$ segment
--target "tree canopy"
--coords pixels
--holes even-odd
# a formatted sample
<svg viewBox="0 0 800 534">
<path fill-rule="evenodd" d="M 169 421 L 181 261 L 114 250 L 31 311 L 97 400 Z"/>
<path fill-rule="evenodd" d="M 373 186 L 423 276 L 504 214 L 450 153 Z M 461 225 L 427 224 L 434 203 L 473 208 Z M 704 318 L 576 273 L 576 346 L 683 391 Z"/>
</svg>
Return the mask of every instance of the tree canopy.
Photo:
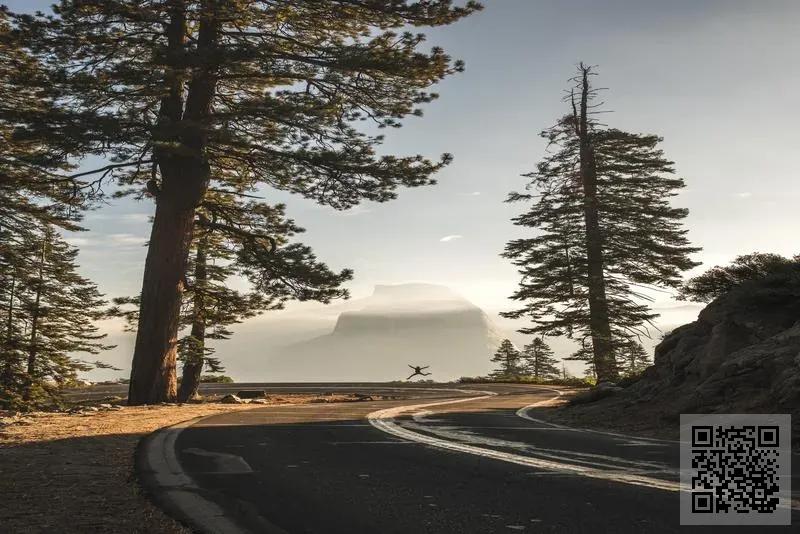
<svg viewBox="0 0 800 534">
<path fill-rule="evenodd" d="M 524 369 L 525 373 L 537 380 L 542 379 L 558 378 L 561 372 L 557 365 L 558 361 L 554 356 L 553 352 L 549 345 L 541 337 L 537 337 L 529 344 L 525 345 L 522 352 L 521 357 L 524 363 Z"/>
<path fill-rule="evenodd" d="M 699 302 L 709 302 L 728 293 L 734 288 L 747 281 L 764 279 L 771 275 L 784 270 L 794 264 L 800 264 L 800 254 L 790 259 L 777 254 L 755 252 L 750 254 L 737 256 L 728 267 L 715 266 L 704 273 L 688 280 L 680 287 L 677 299 Z"/>
<path fill-rule="evenodd" d="M 110 367 L 101 361 L 91 362 L 79 359 L 80 353 L 93 356 L 113 347 L 102 342 L 106 335 L 99 333 L 96 322 L 106 317 L 105 301 L 95 285 L 78 273 L 76 263 L 78 251 L 66 243 L 50 225 L 29 228 L 22 242 L 11 239 L 7 232 L 0 230 L 0 242 L 4 243 L 0 260 L 0 405 L 21 406 L 27 402 L 37 402 L 43 398 L 43 394 L 52 392 L 49 384 L 64 385 L 76 381 L 78 371 L 86 371 L 98 367 Z"/>
<path fill-rule="evenodd" d="M 490 373 L 490 377 L 505 379 L 516 378 L 525 373 L 521 361 L 522 356 L 510 340 L 504 339 L 499 347 L 491 359 L 491 361 L 497 363 L 498 367 Z"/>
<path fill-rule="evenodd" d="M 398 127 L 406 116 L 422 114 L 422 106 L 438 98 L 429 88 L 447 76 L 463 70 L 463 62 L 453 60 L 438 46 L 421 52 L 425 35 L 404 30 L 413 27 L 449 25 L 481 9 L 475 1 L 456 8 L 450 0 L 354 2 L 350 0 L 318 0 L 245 2 L 214 0 L 63 0 L 54 5 L 54 15 L 11 14 L 12 34 L 46 74 L 38 86 L 54 92 L 57 111 L 49 121 L 19 121 L 20 138 L 37 139 L 58 132 L 72 140 L 71 153 L 102 158 L 108 163 L 70 176 L 81 191 L 97 192 L 107 180 L 140 187 L 145 183 L 157 202 L 146 259 L 129 394 L 131 405 L 174 400 L 177 393 L 175 365 L 184 279 L 195 226 L 195 214 L 209 191 L 243 191 L 263 186 L 296 193 L 336 209 L 348 209 L 363 200 L 382 202 L 395 198 L 397 188 L 433 184 L 433 175 L 453 158 L 447 153 L 435 162 L 420 155 L 402 156 L 377 154 L 383 137 L 358 130 L 360 121 L 377 128 Z"/>
</svg>

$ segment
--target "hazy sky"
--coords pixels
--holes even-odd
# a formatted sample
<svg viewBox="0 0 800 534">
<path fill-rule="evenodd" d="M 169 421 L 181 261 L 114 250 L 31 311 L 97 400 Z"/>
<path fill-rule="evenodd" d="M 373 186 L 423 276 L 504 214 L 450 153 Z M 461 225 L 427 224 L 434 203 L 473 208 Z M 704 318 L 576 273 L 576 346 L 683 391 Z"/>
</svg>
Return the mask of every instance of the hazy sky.
<svg viewBox="0 0 800 534">
<path fill-rule="evenodd" d="M 518 280 L 514 267 L 498 256 L 507 240 L 523 235 L 508 221 L 525 207 L 502 203 L 509 191 L 523 188 L 527 181 L 519 175 L 532 170 L 545 149 L 537 134 L 566 111 L 560 97 L 579 60 L 599 66 L 597 85 L 610 88 L 603 96 L 611 113 L 604 120 L 614 127 L 664 136 L 663 148 L 688 186 L 674 203 L 691 210 L 687 223 L 693 243 L 705 249 L 695 257 L 707 267 L 753 251 L 797 254 L 796 228 L 800 227 L 800 181 L 794 156 L 800 141 L 795 124 L 797 113 L 791 105 L 800 84 L 796 61 L 800 54 L 800 2 L 793 0 L 738 1 L 734 0 L 486 0 L 484 11 L 448 28 L 428 32 L 428 46 L 441 45 L 452 56 L 466 61 L 467 70 L 436 87 L 442 98 L 427 107 L 423 118 L 410 118 L 402 129 L 388 132 L 383 151 L 404 155 L 420 153 L 435 159 L 443 152 L 454 153 L 454 163 L 438 175 L 437 186 L 400 191 L 399 200 L 384 204 L 368 204 L 342 214 L 299 198 L 264 190 L 267 200 L 288 202 L 288 214 L 308 230 L 303 238 L 329 266 L 355 268 L 354 297 L 368 293 L 374 284 L 422 281 L 446 284 L 487 310 L 503 309 Z M 86 218 L 89 231 L 72 240 L 81 247 L 82 270 L 110 296 L 137 293 L 140 287 L 151 202 L 118 201 Z M 4 0 L 12 10 L 44 9 L 50 1 Z"/>
</svg>

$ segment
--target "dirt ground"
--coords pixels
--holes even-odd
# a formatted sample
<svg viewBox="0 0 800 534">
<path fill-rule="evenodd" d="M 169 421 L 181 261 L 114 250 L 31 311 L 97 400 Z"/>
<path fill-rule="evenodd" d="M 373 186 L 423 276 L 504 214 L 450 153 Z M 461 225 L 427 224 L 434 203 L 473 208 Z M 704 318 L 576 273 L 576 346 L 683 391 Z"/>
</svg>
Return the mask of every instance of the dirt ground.
<svg viewBox="0 0 800 534">
<path fill-rule="evenodd" d="M 260 407 L 265 405 L 203 403 L 169 406 L 125 407 L 119 410 L 76 414 L 38 412 L 22 414 L 0 413 L 0 531 L 4 533 L 24 534 L 49 533 L 129 533 L 156 534 L 189 533 L 187 529 L 167 516 L 144 497 L 134 477 L 133 462 L 135 448 L 142 437 L 160 428 L 201 416 Z M 322 398 L 305 395 L 285 395 L 269 400 L 269 405 L 347 400 L 332 396 Z"/>
</svg>

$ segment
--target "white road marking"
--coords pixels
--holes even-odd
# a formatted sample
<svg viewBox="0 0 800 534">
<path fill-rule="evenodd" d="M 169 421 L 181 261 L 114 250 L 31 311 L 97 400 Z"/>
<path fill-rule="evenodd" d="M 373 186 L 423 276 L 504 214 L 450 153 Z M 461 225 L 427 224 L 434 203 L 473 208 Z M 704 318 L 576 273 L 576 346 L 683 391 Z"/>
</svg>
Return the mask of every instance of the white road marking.
<svg viewBox="0 0 800 534">
<path fill-rule="evenodd" d="M 522 418 L 541 424 L 567 431 L 584 432 L 614 437 L 632 441 L 647 442 L 657 444 L 678 444 L 681 442 L 674 440 L 669 440 L 628 435 L 619 433 L 589 429 L 571 427 L 550 422 L 532 417 L 528 413 L 531 409 L 548 405 L 559 399 L 563 395 L 563 391 L 549 388 L 541 388 L 550 391 L 554 392 L 558 395 L 551 399 L 535 403 L 521 408 L 517 410 L 516 415 Z"/>
<path fill-rule="evenodd" d="M 420 423 L 424 423 L 443 422 L 439 419 L 430 419 L 427 417 L 433 414 L 433 412 L 427 410 L 423 410 L 412 414 L 412 418 L 416 421 Z"/>
<path fill-rule="evenodd" d="M 608 481 L 675 492 L 682 491 L 680 483 L 646 476 L 642 473 L 618 471 L 606 471 L 568 463 L 553 461 L 483 448 L 463 443 L 456 443 L 416 432 L 403 428 L 394 422 L 394 418 L 406 412 L 436 406 L 481 400 L 497 394 L 492 392 L 474 391 L 485 395 L 454 400 L 389 408 L 370 413 L 367 417 L 370 424 L 383 432 L 415 442 L 443 449 L 486 457 L 520 465 L 537 468 L 561 474 L 569 474 Z M 535 422 L 577 431 L 608 435 L 629 440 L 637 440 L 676 444 L 681 442 L 651 438 L 643 438 L 610 432 L 595 431 L 588 429 L 573 429 L 532 418 L 525 413 L 526 410 L 551 403 L 564 393 L 550 388 L 539 388 L 557 393 L 557 397 L 529 405 L 517 411 L 517 415 Z M 794 500 L 788 507 L 795 510 L 800 509 Z M 663 474 L 664 470 L 650 472 Z M 782 508 L 787 506 L 783 504 L 778 504 Z"/>
<path fill-rule="evenodd" d="M 442 438 L 478 446 L 497 447 L 501 448 L 512 449 L 542 458 L 615 469 L 630 467 L 629 471 L 635 471 L 662 472 L 676 477 L 680 476 L 678 471 L 669 469 L 663 464 L 644 461 L 629 460 L 615 456 L 556 449 L 541 448 L 525 442 L 519 442 L 479 435 L 471 431 L 471 427 L 466 429 L 461 427 L 449 426 L 428 426 L 411 422 L 403 421 L 396 424 L 404 428 L 435 435 Z"/>
<path fill-rule="evenodd" d="M 331 442 L 327 442 L 328 444 L 333 445 L 368 444 L 380 444 L 403 445 L 407 445 L 414 444 L 404 440 L 371 440 L 369 441 L 349 441 Z"/>
<path fill-rule="evenodd" d="M 425 404 L 395 407 L 381 410 L 368 414 L 368 420 L 374 427 L 386 433 L 409 440 L 443 449 L 486 457 L 520 465 L 553 471 L 568 472 L 577 475 L 612 482 L 616 482 L 671 491 L 680 491 L 680 483 L 662 480 L 628 472 L 600 470 L 590 467 L 493 450 L 462 443 L 458 443 L 412 431 L 395 423 L 393 419 L 405 412 L 443 405 L 475 401 L 488 398 L 490 394 L 480 396 Z"/>
</svg>

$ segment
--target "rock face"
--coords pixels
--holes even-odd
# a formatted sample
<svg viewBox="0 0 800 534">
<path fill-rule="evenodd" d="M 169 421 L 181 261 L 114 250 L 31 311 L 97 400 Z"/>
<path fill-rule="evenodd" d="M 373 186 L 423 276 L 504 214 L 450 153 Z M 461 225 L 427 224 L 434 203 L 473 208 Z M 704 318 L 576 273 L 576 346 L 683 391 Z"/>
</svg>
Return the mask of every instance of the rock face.
<svg viewBox="0 0 800 534">
<path fill-rule="evenodd" d="M 425 284 L 379 285 L 360 310 L 346 311 L 340 314 L 332 333 L 304 342 L 291 345 L 268 363 L 270 380 L 337 381 L 382 381 L 404 379 L 412 373 L 406 364 L 429 365 L 430 379 L 447 380 L 459 377 L 486 374 L 490 367 L 489 359 L 504 338 L 482 310 L 445 287 Z"/>
<path fill-rule="evenodd" d="M 681 413 L 789 413 L 793 415 L 795 439 L 800 428 L 800 275 L 787 278 L 748 283 L 715 300 L 701 311 L 696 321 L 675 329 L 656 347 L 654 363 L 638 381 L 609 398 L 567 409 L 576 417 L 576 422 L 613 418 L 646 421 L 648 426 L 663 424 L 677 425 Z"/>
<path fill-rule="evenodd" d="M 630 388 L 630 394 L 670 396 L 674 399 L 668 403 L 673 413 L 710 412 L 763 411 L 776 413 L 781 410 L 796 411 L 800 406 L 800 301 L 795 299 L 791 287 L 785 288 L 787 298 L 780 298 L 780 292 L 763 291 L 758 284 L 750 284 L 712 302 L 698 315 L 698 320 L 674 330 L 656 347 L 654 364 L 640 381 Z"/>
</svg>

